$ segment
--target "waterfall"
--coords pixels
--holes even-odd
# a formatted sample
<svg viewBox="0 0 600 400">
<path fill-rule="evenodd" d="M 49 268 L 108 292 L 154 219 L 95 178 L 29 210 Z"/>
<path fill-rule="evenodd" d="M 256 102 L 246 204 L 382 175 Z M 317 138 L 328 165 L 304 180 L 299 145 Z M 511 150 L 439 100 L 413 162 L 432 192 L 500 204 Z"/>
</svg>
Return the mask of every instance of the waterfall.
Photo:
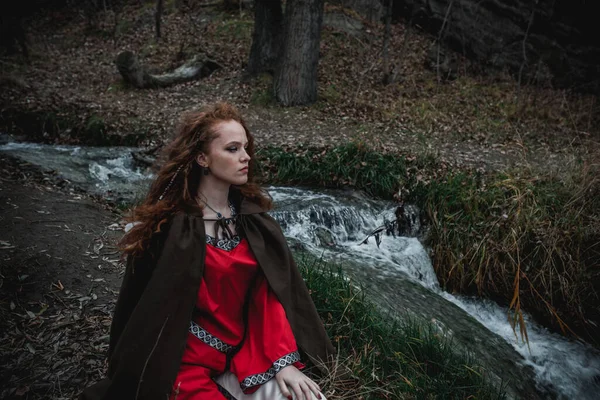
<svg viewBox="0 0 600 400">
<path fill-rule="evenodd" d="M 453 295 L 441 290 L 426 250 L 415 237 L 384 237 L 378 249 L 373 238 L 369 244 L 358 244 L 368 233 L 388 220 L 395 218 L 393 204 L 365 199 L 358 201 L 352 197 L 350 201 L 341 192 L 336 196 L 329 193 L 307 189 L 271 187 L 270 192 L 277 203 L 277 208 L 272 214 L 282 226 L 286 235 L 303 243 L 311 251 L 328 259 L 351 261 L 364 271 L 361 275 L 363 282 L 373 282 L 372 287 L 380 297 L 383 289 L 380 282 L 394 276 L 404 276 L 429 290 L 429 307 L 436 305 L 431 296 L 442 298 L 458 306 L 492 332 L 501 337 L 523 357 L 519 362 L 534 369 L 539 390 L 552 390 L 562 399 L 596 399 L 600 390 L 600 352 L 587 344 L 571 340 L 545 329 L 526 316 L 529 345 L 515 335 L 508 321 L 508 310 L 490 301 Z M 445 327 L 452 332 L 457 316 L 454 312 L 450 318 L 439 318 Z M 413 216 L 419 214 L 415 206 L 407 210 Z M 324 243 L 322 230 L 326 230 L 326 243 Z"/>
</svg>

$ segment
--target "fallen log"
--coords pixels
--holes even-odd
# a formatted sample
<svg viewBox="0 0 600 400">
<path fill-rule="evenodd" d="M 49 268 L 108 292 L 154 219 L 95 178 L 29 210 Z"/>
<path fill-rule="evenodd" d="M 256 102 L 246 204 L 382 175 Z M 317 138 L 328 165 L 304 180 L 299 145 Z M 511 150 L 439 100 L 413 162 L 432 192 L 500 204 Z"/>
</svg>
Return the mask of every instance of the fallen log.
<svg viewBox="0 0 600 400">
<path fill-rule="evenodd" d="M 130 51 L 124 51 L 117 56 L 115 63 L 125 82 L 137 88 L 150 88 L 165 87 L 206 77 L 213 73 L 216 70 L 222 68 L 220 64 L 204 55 L 197 55 L 173 71 L 159 75 L 150 74 L 147 69 L 139 61 L 136 55 Z"/>
</svg>

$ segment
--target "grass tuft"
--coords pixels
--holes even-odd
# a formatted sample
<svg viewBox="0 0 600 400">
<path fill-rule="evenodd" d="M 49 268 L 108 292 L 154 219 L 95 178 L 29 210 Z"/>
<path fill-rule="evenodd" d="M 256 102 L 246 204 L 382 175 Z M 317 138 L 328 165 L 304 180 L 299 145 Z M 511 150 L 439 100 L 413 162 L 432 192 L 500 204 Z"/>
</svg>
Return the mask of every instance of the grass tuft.
<svg viewBox="0 0 600 400">
<path fill-rule="evenodd" d="M 259 172 L 263 180 L 273 184 L 289 184 L 323 186 L 336 188 L 353 187 L 364 191 L 370 195 L 386 199 L 392 199 L 400 188 L 410 188 L 416 191 L 420 190 L 421 186 L 419 178 L 410 172 L 417 168 L 430 164 L 432 159 L 426 159 L 415 162 L 394 154 L 381 154 L 370 150 L 362 143 L 356 141 L 333 148 L 305 148 L 287 149 L 276 147 L 268 147 L 260 149 L 257 153 L 259 160 Z"/>
<path fill-rule="evenodd" d="M 402 318 L 379 311 L 365 296 L 364 291 L 356 288 L 350 280 L 346 279 L 340 267 L 325 263 L 303 252 L 295 257 L 330 337 L 338 349 L 339 364 L 350 369 L 357 381 L 339 378 L 340 371 L 336 370 L 322 385 L 327 389 L 326 395 L 331 399 L 369 399 L 373 398 L 404 399 L 420 398 L 461 399 L 469 398 L 486 399 L 502 399 L 506 396 L 501 389 L 494 388 L 482 367 L 475 364 L 470 356 L 455 353 L 452 341 L 431 324 L 412 318 Z"/>
<path fill-rule="evenodd" d="M 538 175 L 527 172 L 506 172 L 485 177 L 463 174 L 456 174 L 431 184 L 423 201 L 431 227 L 429 240 L 433 253 L 433 263 L 438 277 L 447 290 L 480 295 L 492 298 L 510 307 L 515 312 L 510 316 L 514 329 L 518 326 L 522 337 L 527 339 L 521 311 L 526 310 L 543 322 L 551 325 L 565 333 L 580 335 L 593 342 L 598 338 L 600 288 L 597 283 L 600 278 L 600 184 L 598 172 L 582 165 L 568 177 L 561 178 Z"/>
</svg>

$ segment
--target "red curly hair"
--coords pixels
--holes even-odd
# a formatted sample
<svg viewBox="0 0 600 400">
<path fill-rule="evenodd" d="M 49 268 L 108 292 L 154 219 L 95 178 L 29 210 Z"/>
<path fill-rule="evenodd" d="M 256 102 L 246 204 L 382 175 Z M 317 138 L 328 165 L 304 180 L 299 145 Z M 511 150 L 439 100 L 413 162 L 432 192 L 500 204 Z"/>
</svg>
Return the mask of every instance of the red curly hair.
<svg viewBox="0 0 600 400">
<path fill-rule="evenodd" d="M 160 168 L 143 203 L 133 209 L 128 221 L 135 222 L 134 227 L 124 236 L 119 245 L 124 255 L 141 256 L 148 248 L 154 234 L 160 232 L 163 224 L 185 205 L 197 205 L 195 198 L 202 174 L 201 169 L 195 160 L 199 152 L 206 152 L 209 145 L 218 135 L 214 128 L 220 122 L 233 120 L 241 124 L 245 130 L 248 141 L 247 152 L 251 158 L 249 166 L 248 182 L 238 187 L 243 196 L 267 209 L 272 208 L 272 202 L 270 198 L 255 181 L 254 167 L 254 139 L 238 110 L 228 103 L 218 103 L 208 106 L 200 111 L 195 111 L 184 114 L 175 138 L 165 149 L 164 154 L 165 161 Z"/>
</svg>

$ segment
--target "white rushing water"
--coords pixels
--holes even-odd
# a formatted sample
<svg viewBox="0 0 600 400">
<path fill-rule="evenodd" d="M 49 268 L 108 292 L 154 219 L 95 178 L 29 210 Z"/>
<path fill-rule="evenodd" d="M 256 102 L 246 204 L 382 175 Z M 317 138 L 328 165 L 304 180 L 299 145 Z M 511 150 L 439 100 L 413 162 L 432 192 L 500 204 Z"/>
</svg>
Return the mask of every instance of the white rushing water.
<svg viewBox="0 0 600 400">
<path fill-rule="evenodd" d="M 600 398 L 600 353 L 588 344 L 569 340 L 559 334 L 551 332 L 535 323 L 529 316 L 525 314 L 528 338 L 528 343 L 514 333 L 508 321 L 508 310 L 488 300 L 474 299 L 452 295 L 446 292 L 440 291 L 440 295 L 459 306 L 489 329 L 503 338 L 515 348 L 525 358 L 525 363 L 533 368 L 539 383 L 556 391 L 561 399 L 572 399 L 591 400 Z"/>
<path fill-rule="evenodd" d="M 45 169 L 58 171 L 63 178 L 76 184 L 87 191 L 106 197 L 112 200 L 131 201 L 137 198 L 153 177 L 152 173 L 144 168 L 137 166 L 132 156 L 132 152 L 138 150 L 134 148 L 116 147 L 55 146 L 41 144 L 9 142 L 0 146 L 0 151 L 15 156 L 32 164 L 39 165 Z M 113 194 L 119 193 L 120 197 Z"/>
<path fill-rule="evenodd" d="M 452 295 L 441 290 L 426 250 L 416 237 L 384 237 L 378 249 L 373 238 L 363 245 L 359 244 L 369 232 L 383 224 L 384 219 L 393 220 L 395 207 L 387 202 L 371 200 L 354 193 L 271 187 L 269 191 L 278 207 L 272 214 L 280 222 L 287 237 L 299 240 L 312 252 L 327 259 L 348 261 L 361 264 L 373 278 L 403 277 L 418 283 L 429 290 L 432 296 L 437 296 L 460 307 L 491 331 L 500 336 L 513 347 L 534 370 L 540 387 L 553 388 L 561 399 L 600 399 L 600 353 L 587 344 L 569 340 L 557 334 L 549 332 L 527 317 L 529 347 L 515 336 L 507 320 L 508 310 L 488 301 Z M 130 152 L 137 150 L 126 148 L 98 148 L 71 146 L 54 146 L 24 143 L 8 143 L 0 146 L 0 152 L 7 153 L 44 168 L 58 171 L 63 177 L 95 193 L 105 195 L 110 194 L 131 200 L 143 192 L 152 177 L 150 172 L 135 165 Z M 413 230 L 418 230 L 419 224 L 415 218 Z"/>
<path fill-rule="evenodd" d="M 511 344 L 534 370 L 540 387 L 551 388 L 557 392 L 559 399 L 600 399 L 600 353 L 588 344 L 571 340 L 545 329 L 526 316 L 529 345 L 516 336 L 508 320 L 508 310 L 490 301 L 453 295 L 441 290 L 426 250 L 416 238 L 384 236 L 378 250 L 373 237 L 366 246 L 358 244 L 370 231 L 382 224 L 384 219 L 390 220 L 394 218 L 394 208 L 381 203 L 349 205 L 333 196 L 310 190 L 289 188 L 269 188 L 273 198 L 286 211 L 275 211 L 274 215 L 282 224 L 286 235 L 299 240 L 315 253 L 334 259 L 338 258 L 361 262 L 364 266 L 373 268 L 372 274 L 383 276 L 400 273 L 419 283 L 436 294 L 457 305 L 490 330 Z M 316 232 L 324 228 L 332 233 L 336 249 L 321 248 Z"/>
</svg>

